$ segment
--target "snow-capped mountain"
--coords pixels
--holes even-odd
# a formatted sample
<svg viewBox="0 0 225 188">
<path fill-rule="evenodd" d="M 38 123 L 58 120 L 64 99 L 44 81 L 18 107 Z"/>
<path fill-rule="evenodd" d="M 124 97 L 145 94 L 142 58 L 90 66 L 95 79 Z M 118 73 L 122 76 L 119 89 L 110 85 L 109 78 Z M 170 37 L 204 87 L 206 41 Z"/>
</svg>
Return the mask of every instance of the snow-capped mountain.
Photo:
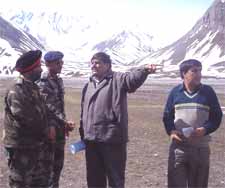
<svg viewBox="0 0 225 188">
<path fill-rule="evenodd" d="M 44 46 L 36 39 L 31 35 L 14 27 L 14 26 L 5 20 L 0 16 L 0 74 L 7 75 L 11 75 L 13 72 L 13 68 L 17 59 L 21 53 L 31 49 L 39 49 L 43 50 Z"/>
<path fill-rule="evenodd" d="M 64 61 L 65 59 L 64 74 L 68 75 L 72 75 L 79 72 L 84 73 L 90 72 L 90 68 L 88 66 L 88 62 L 93 54 L 99 51 L 107 52 L 111 56 L 114 65 L 114 69 L 120 70 L 124 70 L 133 63 L 133 61 L 148 54 L 153 51 L 151 44 L 153 37 L 150 35 L 141 31 L 136 28 L 126 28 L 128 27 L 115 28 L 111 22 L 107 23 L 92 17 L 72 15 L 55 11 L 43 12 L 38 11 L 32 12 L 21 10 L 16 10 L 16 12 L 12 11 L 2 13 L 2 16 L 15 26 L 30 34 L 40 41 L 40 43 L 44 45 L 46 50 L 61 50 L 65 54 Z"/>
<path fill-rule="evenodd" d="M 4 19 L 0 16 L 0 34 L 1 32 L 0 38 L 5 40 L 8 41 L 11 47 L 20 52 L 22 52 L 26 51 L 30 49 L 44 49 L 44 46 L 35 38 L 29 33 L 25 31 L 19 29 L 15 27 L 10 23 Z"/>
<path fill-rule="evenodd" d="M 193 58 L 200 60 L 203 64 L 203 75 L 214 76 L 221 76 L 225 77 L 225 0 L 215 0 L 212 5 L 205 13 L 197 22 L 191 30 L 178 40 L 172 44 L 143 58 L 139 59 L 140 64 L 145 64 L 151 62 L 163 65 L 163 70 L 165 74 L 169 74 L 174 75 L 178 72 L 178 66 L 183 60 Z"/>
<path fill-rule="evenodd" d="M 151 44 L 152 36 L 149 35 L 144 33 L 127 31 L 123 31 L 117 34 L 115 34 L 108 40 L 103 41 L 95 45 L 93 48 L 94 51 L 103 51 L 108 53 L 114 60 L 114 67 L 117 66 L 126 66 L 133 65 L 134 60 L 135 60 L 153 51 L 152 47 L 148 44 Z"/>
<path fill-rule="evenodd" d="M 15 59 L 9 61 L 14 63 L 20 52 L 36 48 L 42 49 L 44 54 L 48 50 L 59 50 L 63 51 L 65 55 L 64 59 L 65 61 L 63 74 L 68 76 L 81 75 L 86 75 L 90 73 L 89 61 L 92 55 L 98 51 L 103 51 L 108 53 L 111 57 L 113 61 L 113 69 L 123 71 L 133 67 L 138 66 L 152 62 L 163 66 L 163 71 L 161 75 L 165 75 L 178 76 L 178 66 L 184 59 L 195 58 L 203 62 L 203 75 L 212 76 L 225 77 L 225 0 L 215 0 L 212 5 L 196 23 L 193 28 L 182 37 L 170 45 L 154 52 L 152 44 L 153 36 L 138 29 L 138 27 L 132 28 L 123 25 L 119 27 L 108 20 L 103 21 L 94 16 L 90 16 L 74 15 L 69 12 L 67 13 L 53 10 L 47 11 L 39 10 L 31 11 L 15 9 L 0 12 L 0 15 L 5 19 L 0 19 L 0 23 L 8 23 L 0 26 L 0 49 L 4 50 L 0 54 L 0 66 L 5 68 L 5 62 L 8 62 L 6 57 L 12 57 Z M 11 64 L 6 72 L 11 72 L 12 68 Z M 7 51 L 4 47 L 7 46 Z"/>
</svg>

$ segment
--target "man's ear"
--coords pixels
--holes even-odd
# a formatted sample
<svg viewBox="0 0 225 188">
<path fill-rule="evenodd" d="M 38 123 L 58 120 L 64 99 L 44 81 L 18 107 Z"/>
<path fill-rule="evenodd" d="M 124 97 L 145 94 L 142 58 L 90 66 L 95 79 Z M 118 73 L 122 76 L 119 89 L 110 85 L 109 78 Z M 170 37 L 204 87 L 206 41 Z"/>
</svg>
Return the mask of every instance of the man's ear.
<svg viewBox="0 0 225 188">
<path fill-rule="evenodd" d="M 183 75 L 181 76 L 183 80 L 186 73 L 184 72 L 180 73 Z"/>
</svg>

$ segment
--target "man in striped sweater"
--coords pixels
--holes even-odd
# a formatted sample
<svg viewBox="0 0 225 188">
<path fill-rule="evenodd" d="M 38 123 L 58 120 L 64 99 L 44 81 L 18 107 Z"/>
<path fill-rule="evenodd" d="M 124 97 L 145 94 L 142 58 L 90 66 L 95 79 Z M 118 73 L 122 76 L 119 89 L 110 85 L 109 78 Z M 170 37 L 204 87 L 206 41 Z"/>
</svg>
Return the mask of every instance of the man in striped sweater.
<svg viewBox="0 0 225 188">
<path fill-rule="evenodd" d="M 214 132 L 220 125 L 222 117 L 222 112 L 216 95 L 213 89 L 209 86 L 201 83 L 201 75 L 202 65 L 198 60 L 190 59 L 180 63 L 180 73 L 183 83 L 172 89 L 168 98 L 165 108 L 163 118 L 164 125 L 167 133 L 171 139 L 171 143 L 169 152 L 168 167 L 168 187 L 207 187 L 208 185 L 210 148 L 209 149 L 210 133 Z"/>
</svg>

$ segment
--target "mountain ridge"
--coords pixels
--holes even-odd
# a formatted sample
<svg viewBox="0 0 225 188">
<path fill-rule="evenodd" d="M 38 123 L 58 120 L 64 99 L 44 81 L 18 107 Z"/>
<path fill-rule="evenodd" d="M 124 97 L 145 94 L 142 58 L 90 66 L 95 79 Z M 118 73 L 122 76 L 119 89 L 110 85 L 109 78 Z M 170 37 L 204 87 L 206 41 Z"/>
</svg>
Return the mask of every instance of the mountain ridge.
<svg viewBox="0 0 225 188">
<path fill-rule="evenodd" d="M 89 18 L 81 15 L 77 17 L 55 11 L 49 12 L 32 12 L 21 10 L 14 12 L 2 14 L 16 28 L 24 35 L 22 42 L 27 41 L 28 44 L 21 45 L 21 42 L 13 38 L 5 38 L 15 50 L 21 53 L 23 49 L 27 50 L 35 47 L 42 49 L 44 54 L 47 50 L 60 50 L 64 52 L 65 61 L 63 74 L 69 76 L 90 74 L 89 61 L 92 55 L 99 51 L 103 51 L 109 54 L 113 61 L 113 69 L 119 71 L 125 71 L 135 67 L 150 63 L 160 64 L 163 67 L 160 76 L 179 76 L 178 66 L 184 59 L 195 58 L 199 60 L 203 63 L 203 76 L 225 77 L 225 1 L 221 0 L 215 0 L 205 13 L 187 33 L 176 41 L 167 46 L 157 50 L 152 46 L 153 36 L 136 28 L 106 28 L 111 32 L 105 32 L 105 27 L 109 26 L 94 18 Z M 15 44 L 12 43 L 14 40 Z"/>
<path fill-rule="evenodd" d="M 165 73 L 169 71 L 173 74 L 176 74 L 178 71 L 178 65 L 184 60 L 191 58 L 195 58 L 199 60 L 203 63 L 203 75 L 218 76 L 225 77 L 225 67 L 220 65 L 225 63 L 225 7 L 225 2 L 220 0 L 215 0 L 205 13 L 187 33 L 179 39 L 173 43 L 149 55 L 145 58 L 140 60 L 140 64 L 144 64 L 148 61 L 154 61 L 159 64 L 163 64 L 164 67 L 167 67 Z"/>
</svg>

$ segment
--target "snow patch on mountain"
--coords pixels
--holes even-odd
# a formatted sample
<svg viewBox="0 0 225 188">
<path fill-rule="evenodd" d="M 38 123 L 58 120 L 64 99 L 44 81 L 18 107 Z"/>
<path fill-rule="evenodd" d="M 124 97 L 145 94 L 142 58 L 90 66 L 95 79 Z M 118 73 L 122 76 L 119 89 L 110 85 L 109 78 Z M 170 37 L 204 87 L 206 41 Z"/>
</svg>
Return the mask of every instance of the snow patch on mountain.
<svg viewBox="0 0 225 188">
<path fill-rule="evenodd" d="M 225 1 L 215 0 L 210 8 L 206 12 L 197 22 L 194 26 L 189 32 L 179 39 L 172 44 L 153 53 L 149 55 L 144 58 L 140 59 L 140 64 L 146 64 L 149 62 L 153 62 L 157 64 L 163 65 L 162 71 L 166 74 L 176 75 L 179 76 L 179 64 L 183 61 L 189 59 L 197 59 L 201 61 L 203 65 L 203 69 L 202 72 L 203 76 L 225 77 L 225 16 L 224 12 L 225 8 Z"/>
<path fill-rule="evenodd" d="M 133 64 L 135 60 L 148 54 L 153 51 L 152 45 L 153 41 L 153 37 L 149 34 L 142 31 L 137 27 L 133 29 L 122 25 L 119 29 L 109 20 L 99 20 L 94 17 L 79 15 L 71 15 L 69 11 L 68 13 L 57 11 L 33 11 L 18 10 L 14 11 L 3 12 L 2 15 L 15 26 L 30 34 L 36 38 L 45 46 L 46 50 L 44 53 L 48 50 L 61 50 L 65 54 L 64 59 L 65 61 L 63 73 L 66 75 L 85 74 L 91 70 L 88 64 L 93 54 L 99 51 L 103 51 L 109 54 L 113 62 L 114 69 L 123 71 L 127 70 L 128 66 Z"/>
<path fill-rule="evenodd" d="M 0 74 L 3 75 L 7 75 L 9 76 L 13 74 L 13 72 L 15 64 L 16 61 L 19 56 L 18 52 L 14 50 L 6 40 L 0 39 Z"/>
<path fill-rule="evenodd" d="M 125 25 L 117 26 L 109 20 L 105 19 L 104 20 L 98 19 L 94 16 L 80 15 L 71 14 L 71 12 L 63 12 L 52 10 L 47 11 L 39 10 L 31 11 L 16 9 L 12 11 L 2 11 L 0 15 L 12 23 L 15 27 L 20 29 L 24 35 L 28 37 L 33 36 L 33 40 L 37 39 L 44 47 L 43 54 L 48 50 L 61 50 L 65 54 L 64 58 L 65 62 L 63 72 L 65 76 L 87 75 L 90 74 L 90 69 L 89 62 L 93 54 L 99 51 L 103 51 L 109 54 L 113 61 L 113 70 L 124 71 L 130 68 L 146 64 L 153 63 L 162 65 L 162 71 L 159 75 L 166 76 L 164 75 L 179 76 L 179 64 L 184 60 L 191 58 L 195 58 L 199 60 L 203 63 L 203 75 L 208 76 L 224 77 L 225 73 L 225 16 L 224 12 L 225 8 L 225 1 L 221 0 L 215 0 L 212 5 L 200 19 L 196 23 L 193 28 L 182 37 L 173 43 L 161 49 L 154 51 L 153 44 L 153 37 L 149 34 L 144 32 L 138 28 L 130 28 Z M 28 49 L 31 42 L 25 37 L 21 38 L 23 49 Z M 35 46 L 38 42 L 34 42 L 31 46 Z"/>
</svg>

